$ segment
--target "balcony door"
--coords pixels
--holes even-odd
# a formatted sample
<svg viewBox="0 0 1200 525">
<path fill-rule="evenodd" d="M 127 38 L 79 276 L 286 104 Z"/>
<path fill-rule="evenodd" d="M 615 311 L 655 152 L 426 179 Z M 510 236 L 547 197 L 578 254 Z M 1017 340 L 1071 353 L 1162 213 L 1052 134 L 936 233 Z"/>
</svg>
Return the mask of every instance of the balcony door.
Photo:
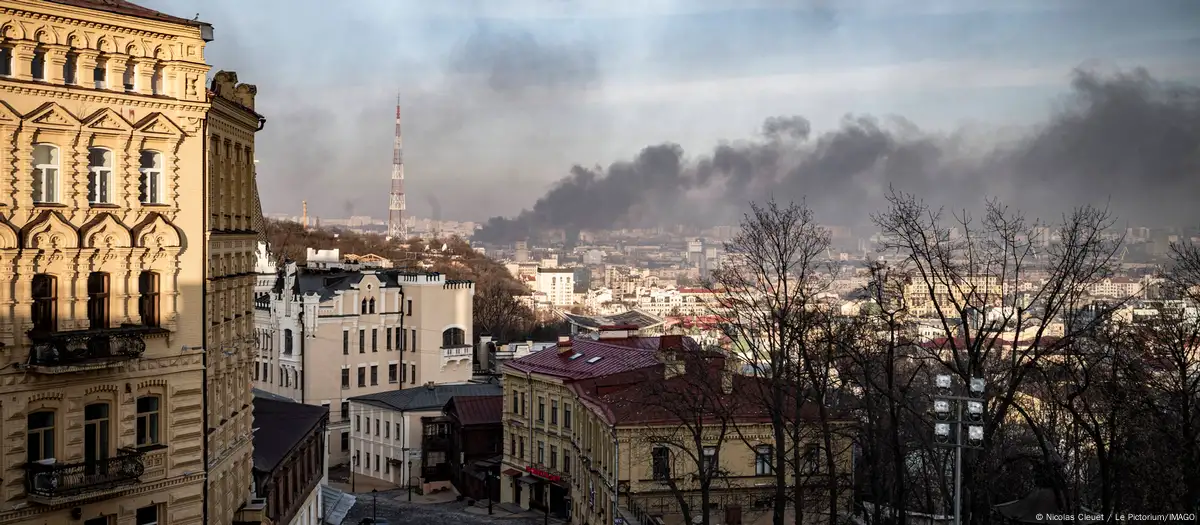
<svg viewBox="0 0 1200 525">
<path fill-rule="evenodd" d="M 84 448 L 85 474 L 90 475 L 102 475 L 107 474 L 110 445 L 110 404 L 102 402 L 85 405 Z"/>
<path fill-rule="evenodd" d="M 93 272 L 88 275 L 87 286 L 88 297 L 87 312 L 89 323 L 89 328 L 94 330 L 107 328 L 109 324 L 109 299 L 110 295 L 109 280 L 109 274 L 101 272 Z"/>
</svg>

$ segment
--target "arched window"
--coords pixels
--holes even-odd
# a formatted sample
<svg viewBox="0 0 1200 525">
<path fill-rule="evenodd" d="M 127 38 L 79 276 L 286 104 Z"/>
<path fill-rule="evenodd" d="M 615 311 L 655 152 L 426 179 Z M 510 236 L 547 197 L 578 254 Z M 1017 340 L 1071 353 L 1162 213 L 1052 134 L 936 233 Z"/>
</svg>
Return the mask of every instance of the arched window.
<svg viewBox="0 0 1200 525">
<path fill-rule="evenodd" d="M 443 340 L 442 347 L 461 346 L 465 344 L 465 331 L 460 328 L 450 328 L 443 331 Z"/>
<path fill-rule="evenodd" d="M 137 447 L 155 445 L 160 443 L 160 412 L 161 398 L 155 395 L 137 397 L 136 433 Z"/>
<path fill-rule="evenodd" d="M 112 183 L 113 155 L 110 150 L 102 148 L 89 148 L 88 198 L 90 203 L 110 203 L 110 188 Z"/>
<path fill-rule="evenodd" d="M 361 303 L 361 314 L 366 314 L 367 312 L 368 305 L 367 300 L 363 299 Z"/>
<path fill-rule="evenodd" d="M 36 144 L 33 150 L 33 200 L 37 203 L 50 203 L 57 202 L 58 197 L 60 153 L 59 147 L 49 144 Z"/>
<path fill-rule="evenodd" d="M 285 329 L 283 334 L 284 340 L 284 355 L 291 355 L 293 351 L 293 333 L 291 329 Z"/>
<path fill-rule="evenodd" d="M 142 319 L 142 324 L 151 327 L 156 327 L 160 325 L 160 282 L 159 275 L 154 272 L 142 272 L 139 276 L 139 313 Z"/>
<path fill-rule="evenodd" d="M 159 204 L 164 203 L 163 186 L 163 155 L 157 151 L 143 150 L 140 157 L 140 177 L 139 181 L 140 201 L 145 204 Z"/>
<path fill-rule="evenodd" d="M 33 330 L 40 332 L 52 332 L 56 330 L 57 310 L 57 280 L 54 276 L 47 274 L 36 274 L 32 280 L 32 312 Z"/>
<path fill-rule="evenodd" d="M 29 413 L 27 417 L 27 462 L 31 463 L 44 460 L 56 458 L 55 443 L 55 411 L 42 410 Z"/>
<path fill-rule="evenodd" d="M 87 312 L 90 329 L 98 329 L 107 328 L 109 324 L 109 308 L 110 286 L 109 274 L 102 272 L 93 272 L 88 275 L 87 288 L 88 299 Z"/>
<path fill-rule="evenodd" d="M 374 314 L 375 312 L 375 305 L 376 303 L 374 298 L 370 298 L 368 302 L 368 313 Z"/>
</svg>

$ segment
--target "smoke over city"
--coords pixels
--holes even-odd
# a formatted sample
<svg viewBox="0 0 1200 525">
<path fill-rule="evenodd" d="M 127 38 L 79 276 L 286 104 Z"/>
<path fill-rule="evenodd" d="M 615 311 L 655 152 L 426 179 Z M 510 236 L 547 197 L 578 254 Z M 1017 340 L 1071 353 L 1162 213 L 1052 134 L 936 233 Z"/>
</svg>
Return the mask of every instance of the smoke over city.
<svg viewBox="0 0 1200 525">
<path fill-rule="evenodd" d="M 920 195 L 951 209 L 977 208 L 987 197 L 997 197 L 1034 215 L 1052 219 L 1077 204 L 1109 205 L 1122 219 L 1136 224 L 1189 225 L 1196 220 L 1194 197 L 1200 194 L 1200 89 L 1160 82 L 1141 69 L 1107 76 L 1077 69 L 1062 107 L 1037 126 L 1007 140 L 982 129 L 964 129 L 948 134 L 928 133 L 903 118 L 847 115 L 837 129 L 816 134 L 803 116 L 767 117 L 757 138 L 720 144 L 712 151 L 691 157 L 674 143 L 648 146 L 629 159 L 604 167 L 576 166 L 532 207 L 515 216 L 491 218 L 475 238 L 495 242 L 521 239 L 550 228 L 587 230 L 685 223 L 697 225 L 734 224 L 748 201 L 764 199 L 805 200 L 826 224 L 863 225 L 880 205 L 887 187 Z"/>
</svg>

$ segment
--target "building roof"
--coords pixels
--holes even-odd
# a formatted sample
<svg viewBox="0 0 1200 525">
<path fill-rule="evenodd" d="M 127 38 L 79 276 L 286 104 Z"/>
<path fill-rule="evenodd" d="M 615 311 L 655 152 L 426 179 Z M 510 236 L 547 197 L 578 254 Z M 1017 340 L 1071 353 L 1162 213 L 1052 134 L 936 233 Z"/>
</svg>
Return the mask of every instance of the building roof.
<svg viewBox="0 0 1200 525">
<path fill-rule="evenodd" d="M 497 396 L 502 395 L 502 386 L 492 383 L 466 383 L 462 384 L 432 385 L 351 397 L 349 401 L 367 404 L 383 408 L 401 411 L 418 411 L 441 410 L 451 398 L 458 396 Z"/>
<path fill-rule="evenodd" d="M 341 525 L 356 502 L 356 496 L 326 485 L 321 485 L 322 507 L 325 525 Z"/>
<path fill-rule="evenodd" d="M 291 402 L 295 400 L 276 394 L 263 390 L 256 388 L 252 388 L 252 392 L 255 398 L 263 398 L 278 401 Z"/>
<path fill-rule="evenodd" d="M 462 426 L 475 425 L 498 424 L 502 423 L 503 400 L 501 394 L 492 396 L 455 396 L 447 403 L 444 410 L 446 414 L 456 418 Z"/>
<path fill-rule="evenodd" d="M 656 366 L 660 363 L 658 352 L 665 349 L 680 349 L 699 350 L 701 346 L 689 337 L 675 335 L 654 337 L 631 337 L 615 339 L 603 339 L 575 338 L 572 342 L 570 351 L 559 352 L 559 344 L 517 359 L 504 362 L 503 367 L 520 372 L 547 375 L 573 381 L 607 376 Z"/>
<path fill-rule="evenodd" d="M 48 0 L 54 3 L 62 4 L 140 18 L 194 26 L 208 25 L 207 23 L 196 20 L 190 20 L 169 15 L 155 10 L 140 6 L 125 0 Z"/>
<path fill-rule="evenodd" d="M 660 326 L 665 320 L 637 309 L 633 309 L 622 313 L 610 316 L 584 316 L 561 311 L 561 315 L 570 323 L 584 329 L 594 331 L 607 327 L 622 326 L 633 326 L 640 330 Z"/>
<path fill-rule="evenodd" d="M 312 433 L 318 430 L 321 424 L 327 421 L 329 410 L 325 407 L 297 403 L 289 400 L 281 401 L 264 397 L 256 397 L 253 401 L 255 430 L 253 434 L 253 468 L 260 471 L 269 472 L 273 471 L 290 451 Z"/>
</svg>

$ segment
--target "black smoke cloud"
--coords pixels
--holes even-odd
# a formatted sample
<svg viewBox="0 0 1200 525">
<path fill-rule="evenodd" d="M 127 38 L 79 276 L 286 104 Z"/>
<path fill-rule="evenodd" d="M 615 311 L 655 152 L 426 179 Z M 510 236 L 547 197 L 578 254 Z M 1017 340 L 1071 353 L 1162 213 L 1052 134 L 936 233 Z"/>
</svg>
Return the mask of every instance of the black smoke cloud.
<svg viewBox="0 0 1200 525">
<path fill-rule="evenodd" d="M 771 117 L 764 121 L 759 138 L 718 145 L 712 152 L 691 160 L 677 144 L 650 145 L 630 160 L 613 163 L 607 169 L 576 166 L 532 207 L 513 217 L 493 217 L 475 237 L 482 242 L 505 242 L 527 238 L 552 227 L 579 230 L 648 226 L 682 222 L 696 225 L 735 224 L 746 202 L 771 197 L 781 200 L 804 200 L 824 223 L 861 226 L 882 203 L 882 194 L 891 186 L 953 209 L 974 208 L 988 197 L 998 197 L 1033 215 L 1053 219 L 1072 206 L 1088 203 L 1106 205 L 1130 224 L 1174 226 L 1195 222 L 1194 199 L 1200 192 L 1200 91 L 1196 87 L 1159 82 L 1140 69 L 1105 76 L 1085 69 L 1074 71 L 1070 91 L 1060 108 L 1039 125 L 1012 140 L 1002 140 L 979 130 L 963 129 L 947 134 L 929 133 L 902 118 L 847 115 L 837 129 L 814 135 L 807 120 L 798 116 Z"/>
</svg>

